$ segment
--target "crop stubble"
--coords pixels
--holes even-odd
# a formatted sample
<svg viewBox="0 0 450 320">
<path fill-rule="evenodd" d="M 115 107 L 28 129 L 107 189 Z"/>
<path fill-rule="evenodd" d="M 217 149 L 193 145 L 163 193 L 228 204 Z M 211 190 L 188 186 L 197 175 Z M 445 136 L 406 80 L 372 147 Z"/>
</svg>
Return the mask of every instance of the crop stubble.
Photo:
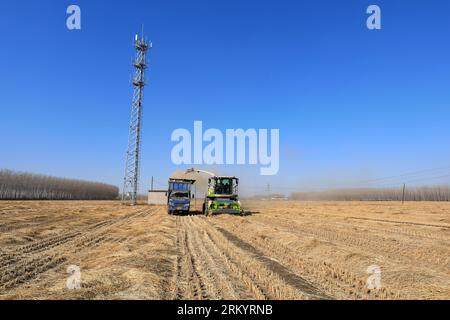
<svg viewBox="0 0 450 320">
<path fill-rule="evenodd" d="M 226 215 L 209 217 L 199 216 L 168 216 L 163 207 L 141 205 L 134 207 L 123 206 L 113 201 L 11 202 L 0 202 L 0 299 L 248 299 L 450 299 L 450 203 L 401 203 L 252 201 L 245 203 L 251 214 L 243 217 Z M 371 265 L 379 265 L 382 272 L 382 289 L 368 291 L 366 268 Z M 67 267 L 72 264 L 80 266 L 82 285 L 80 290 L 66 289 Z"/>
</svg>

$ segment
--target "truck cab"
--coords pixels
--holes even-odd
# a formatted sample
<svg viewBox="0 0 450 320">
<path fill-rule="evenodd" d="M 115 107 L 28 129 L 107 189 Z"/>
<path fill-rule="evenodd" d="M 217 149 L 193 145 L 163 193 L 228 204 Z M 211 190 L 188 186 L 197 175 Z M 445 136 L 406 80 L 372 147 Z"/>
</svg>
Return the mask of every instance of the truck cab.
<svg viewBox="0 0 450 320">
<path fill-rule="evenodd" d="M 189 214 L 190 208 L 191 200 L 194 196 L 192 193 L 192 185 L 196 180 L 180 179 L 169 179 L 169 185 L 167 199 L 167 208 L 168 214 Z"/>
</svg>

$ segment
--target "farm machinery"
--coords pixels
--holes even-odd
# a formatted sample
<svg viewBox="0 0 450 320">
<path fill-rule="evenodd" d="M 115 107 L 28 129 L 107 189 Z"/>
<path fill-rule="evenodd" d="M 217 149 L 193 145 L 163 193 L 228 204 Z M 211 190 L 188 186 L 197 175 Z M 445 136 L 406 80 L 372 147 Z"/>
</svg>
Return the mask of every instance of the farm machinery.
<svg viewBox="0 0 450 320">
<path fill-rule="evenodd" d="M 184 214 L 189 214 L 191 202 L 191 200 L 194 196 L 191 191 L 191 187 L 195 180 L 183 179 L 169 179 L 169 186 L 167 196 L 167 210 L 169 214 L 181 213 Z"/>
<path fill-rule="evenodd" d="M 210 215 L 224 213 L 244 215 L 244 211 L 239 200 L 238 191 L 239 179 L 233 176 L 218 176 L 208 171 L 193 169 L 194 168 L 187 170 L 187 173 L 193 172 L 200 173 L 204 173 L 209 175 L 207 190 L 202 208 L 203 214 L 207 216 Z"/>
</svg>

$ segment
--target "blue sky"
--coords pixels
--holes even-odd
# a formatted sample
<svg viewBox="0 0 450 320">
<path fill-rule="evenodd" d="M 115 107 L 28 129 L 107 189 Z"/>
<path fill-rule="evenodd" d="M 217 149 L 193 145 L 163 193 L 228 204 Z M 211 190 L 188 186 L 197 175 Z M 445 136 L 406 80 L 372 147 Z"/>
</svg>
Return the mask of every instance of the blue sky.
<svg viewBox="0 0 450 320">
<path fill-rule="evenodd" d="M 274 191 L 323 188 L 329 186 L 350 186 L 358 182 L 434 168 L 443 168 L 422 176 L 414 184 L 449 183 L 450 178 L 428 179 L 432 177 L 450 174 L 450 122 L 450 3 L 446 1 L 383 1 L 377 0 L 311 1 L 54 1 L 4 2 L 0 13 L 0 133 L 2 137 L 0 152 L 0 168 L 107 182 L 122 186 L 132 89 L 130 83 L 133 34 L 140 32 L 142 23 L 154 46 L 149 55 L 150 68 L 147 77 L 149 85 L 145 90 L 141 182 L 142 190 L 148 188 L 152 174 L 162 184 L 176 167 L 170 160 L 172 130 L 179 128 L 192 129 L 194 120 L 202 120 L 205 128 L 280 128 L 280 172 L 274 177 L 259 177 L 259 166 L 225 166 L 214 169 L 240 176 L 248 192 L 252 193 L 270 183 Z M 366 28 L 366 8 L 371 4 L 380 5 L 382 12 L 382 30 L 372 32 Z M 66 8 L 71 4 L 80 5 L 82 15 L 82 30 L 70 32 L 66 27 Z M 382 182 L 397 185 L 406 179 L 400 178 Z"/>
</svg>

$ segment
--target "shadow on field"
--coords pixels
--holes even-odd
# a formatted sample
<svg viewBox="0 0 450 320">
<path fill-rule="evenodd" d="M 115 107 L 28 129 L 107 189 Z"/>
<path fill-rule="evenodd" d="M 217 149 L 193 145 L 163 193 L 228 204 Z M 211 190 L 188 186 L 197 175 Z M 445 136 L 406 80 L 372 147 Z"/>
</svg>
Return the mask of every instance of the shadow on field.
<svg viewBox="0 0 450 320">
<path fill-rule="evenodd" d="M 260 214 L 260 212 L 254 211 L 245 211 L 242 215 L 238 214 L 224 213 L 216 213 L 211 216 L 215 216 L 226 215 L 235 216 L 240 216 L 244 217 L 246 216 L 250 216 L 254 214 Z M 189 214 L 185 214 L 184 216 L 194 216 L 203 215 L 203 212 L 198 210 L 192 210 L 194 211 L 190 211 Z"/>
</svg>

